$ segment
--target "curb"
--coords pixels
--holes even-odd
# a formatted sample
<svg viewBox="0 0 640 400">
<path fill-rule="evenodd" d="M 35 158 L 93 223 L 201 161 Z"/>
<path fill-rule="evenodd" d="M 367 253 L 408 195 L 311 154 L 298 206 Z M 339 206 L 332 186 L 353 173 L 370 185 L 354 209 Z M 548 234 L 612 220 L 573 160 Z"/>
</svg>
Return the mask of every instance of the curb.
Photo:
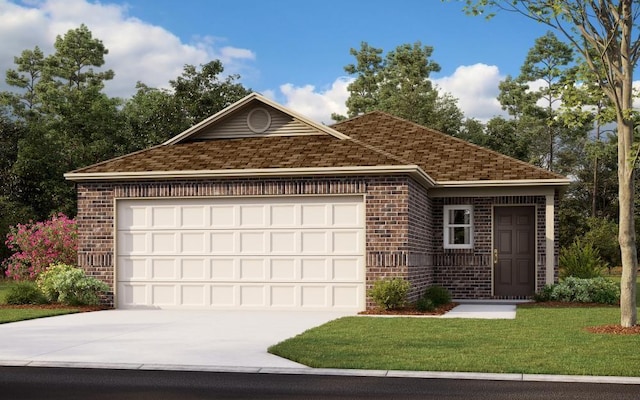
<svg viewBox="0 0 640 400">
<path fill-rule="evenodd" d="M 640 385 L 640 377 L 602 376 L 562 375 L 507 373 L 503 374 L 499 373 L 451 372 L 423 371 L 377 370 L 310 368 L 241 367 L 190 365 L 119 363 L 63 362 L 31 361 L 14 361 L 0 360 L 0 366 L 7 367 L 34 367 L 57 368 L 103 369 L 171 371 L 235 373 L 298 375 L 316 375 L 362 377 L 414 378 L 425 379 L 487 380 L 500 381 L 548 382 Z"/>
</svg>

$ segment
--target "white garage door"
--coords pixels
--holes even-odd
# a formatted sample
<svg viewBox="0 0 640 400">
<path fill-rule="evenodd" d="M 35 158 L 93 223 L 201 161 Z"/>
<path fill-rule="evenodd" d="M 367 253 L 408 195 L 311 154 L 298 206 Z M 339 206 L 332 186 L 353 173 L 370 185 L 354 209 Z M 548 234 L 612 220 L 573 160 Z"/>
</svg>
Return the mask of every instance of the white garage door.
<svg viewBox="0 0 640 400">
<path fill-rule="evenodd" d="M 168 308 L 325 309 L 360 310 L 365 309 L 364 216 L 362 197 L 272 197 L 254 198 L 117 200 L 117 306 L 123 308 L 148 307 Z"/>
</svg>

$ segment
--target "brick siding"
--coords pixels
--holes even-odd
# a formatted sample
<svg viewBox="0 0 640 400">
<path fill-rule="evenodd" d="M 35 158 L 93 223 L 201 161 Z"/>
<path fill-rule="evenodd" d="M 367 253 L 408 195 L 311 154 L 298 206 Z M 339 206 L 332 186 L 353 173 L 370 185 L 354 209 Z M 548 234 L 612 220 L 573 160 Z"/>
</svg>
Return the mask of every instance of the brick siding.
<svg viewBox="0 0 640 400">
<path fill-rule="evenodd" d="M 114 306 L 114 253 L 115 199 L 138 198 L 245 196 L 281 195 L 323 195 L 364 194 L 366 215 L 366 288 L 370 290 L 374 281 L 386 277 L 403 277 L 413 283 L 409 298 L 412 302 L 430 285 L 437 284 L 447 287 L 455 298 L 491 298 L 491 217 L 493 204 L 528 204 L 536 206 L 538 224 L 537 241 L 538 253 L 537 286 L 544 284 L 545 242 L 544 220 L 545 196 L 488 197 L 468 198 L 430 198 L 426 190 L 409 176 L 363 176 L 339 178 L 331 177 L 264 179 L 173 180 L 121 182 L 86 182 L 77 184 L 78 206 L 79 265 L 91 275 L 107 283 L 112 289 L 104 299 L 105 304 Z M 442 209 L 444 204 L 472 204 L 474 208 L 474 250 L 444 250 L 442 244 Z M 367 308 L 374 307 L 373 301 L 367 296 Z M 557 240 L 554 256 L 557 260 Z"/>
</svg>

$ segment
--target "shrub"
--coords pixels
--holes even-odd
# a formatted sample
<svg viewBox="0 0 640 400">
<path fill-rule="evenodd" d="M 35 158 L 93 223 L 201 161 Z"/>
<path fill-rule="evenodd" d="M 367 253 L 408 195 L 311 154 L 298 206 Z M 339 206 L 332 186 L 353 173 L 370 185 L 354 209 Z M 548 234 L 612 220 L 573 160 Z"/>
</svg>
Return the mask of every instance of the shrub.
<svg viewBox="0 0 640 400">
<path fill-rule="evenodd" d="M 40 288 L 48 300 L 68 305 L 95 305 L 99 304 L 99 293 L 108 291 L 109 287 L 103 282 L 91 277 L 87 277 L 82 269 L 66 264 L 53 264 L 45 272 L 41 273 L 37 280 L 38 287 Z"/>
<path fill-rule="evenodd" d="M 436 307 L 447 304 L 451 302 L 451 296 L 449 292 L 446 288 L 439 286 L 435 285 L 426 289 L 426 290 L 423 296 L 425 299 L 429 300 L 433 303 L 434 307 Z"/>
<path fill-rule="evenodd" d="M 559 264 L 560 266 L 560 278 L 574 277 L 587 279 L 590 278 L 600 277 L 606 266 L 606 265 L 599 255 L 599 251 L 589 243 L 584 244 L 578 239 L 569 246 L 560 250 Z"/>
<path fill-rule="evenodd" d="M 601 277 L 585 279 L 581 278 L 569 277 L 557 284 L 553 285 L 547 285 L 539 294 L 536 300 L 541 301 L 551 301 L 572 302 L 589 303 L 612 304 L 618 304 L 620 297 L 620 289 L 617 283 Z"/>
<path fill-rule="evenodd" d="M 598 250 L 600 256 L 604 262 L 608 267 L 613 267 L 621 265 L 621 261 L 620 248 L 618 240 L 618 224 L 605 218 L 597 218 L 593 217 L 587 219 L 588 229 L 583 238 L 585 243 L 591 244 L 594 248 Z"/>
<path fill-rule="evenodd" d="M 421 297 L 420 297 L 416 303 L 416 309 L 421 312 L 426 312 L 433 311 L 437 308 L 436 307 L 432 300 L 423 296 Z"/>
<path fill-rule="evenodd" d="M 6 245 L 14 254 L 4 261 L 7 276 L 17 280 L 35 280 L 41 272 L 47 269 L 50 264 L 57 263 L 65 263 L 69 264 L 77 262 L 77 223 L 63 214 L 59 214 L 46 221 L 26 224 L 19 224 L 11 228 L 6 241 Z"/>
<path fill-rule="evenodd" d="M 27 304 L 32 305 L 47 304 L 47 299 L 34 281 L 21 281 L 11 286 L 6 296 L 6 303 L 12 305 L 25 305 Z"/>
<path fill-rule="evenodd" d="M 410 287 L 410 283 L 402 278 L 394 278 L 390 279 L 384 279 L 374 282 L 373 287 L 370 291 L 370 295 L 379 307 L 388 310 L 404 306 L 406 303 L 406 297 Z"/>
</svg>

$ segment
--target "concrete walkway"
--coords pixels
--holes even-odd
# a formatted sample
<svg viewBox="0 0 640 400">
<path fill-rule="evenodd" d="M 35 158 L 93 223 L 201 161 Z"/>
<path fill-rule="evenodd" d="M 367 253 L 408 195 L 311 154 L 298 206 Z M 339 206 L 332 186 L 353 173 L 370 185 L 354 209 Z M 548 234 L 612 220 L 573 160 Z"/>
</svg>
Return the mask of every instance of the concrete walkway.
<svg viewBox="0 0 640 400">
<path fill-rule="evenodd" d="M 444 318 L 464 318 L 487 319 L 516 319 L 516 304 L 477 303 L 474 303 L 472 304 L 460 304 L 441 317 Z"/>
</svg>

